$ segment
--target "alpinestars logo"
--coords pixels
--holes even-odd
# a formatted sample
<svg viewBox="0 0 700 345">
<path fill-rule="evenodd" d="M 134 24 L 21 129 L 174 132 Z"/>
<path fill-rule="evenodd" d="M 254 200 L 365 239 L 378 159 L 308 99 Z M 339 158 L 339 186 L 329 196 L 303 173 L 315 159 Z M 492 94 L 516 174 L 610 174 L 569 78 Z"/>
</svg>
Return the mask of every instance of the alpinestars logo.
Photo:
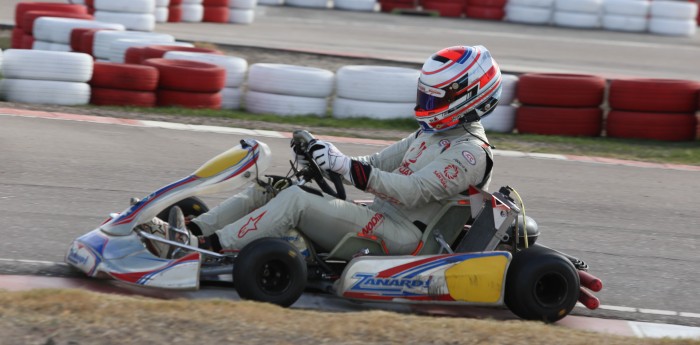
<svg viewBox="0 0 700 345">
<path fill-rule="evenodd" d="M 352 278 L 355 279 L 360 279 L 349 290 L 377 293 L 384 295 L 402 295 L 420 293 L 425 291 L 430 287 L 431 279 L 425 280 L 402 278 L 380 278 L 371 273 L 355 273 Z"/>
<path fill-rule="evenodd" d="M 266 211 L 254 218 L 253 217 L 249 218 L 248 222 L 239 230 L 238 234 L 238 238 L 243 238 L 248 232 L 252 231 L 257 230 L 257 224 L 262 218 L 265 215 Z"/>
</svg>

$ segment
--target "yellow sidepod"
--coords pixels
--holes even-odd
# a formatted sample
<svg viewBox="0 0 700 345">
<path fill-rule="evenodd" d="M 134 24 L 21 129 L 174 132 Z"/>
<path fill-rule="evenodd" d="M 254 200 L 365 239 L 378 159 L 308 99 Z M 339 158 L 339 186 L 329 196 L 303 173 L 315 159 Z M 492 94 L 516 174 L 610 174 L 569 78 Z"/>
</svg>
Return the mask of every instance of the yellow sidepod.
<svg viewBox="0 0 700 345">
<path fill-rule="evenodd" d="M 497 303 L 501 298 L 505 274 L 509 262 L 508 256 L 502 255 L 495 255 L 468 259 L 450 268 L 445 271 L 445 277 L 450 295 L 454 300 L 459 301 L 478 303 Z"/>
<path fill-rule="evenodd" d="M 200 178 L 206 178 L 214 176 L 224 171 L 229 168 L 238 164 L 246 157 L 249 151 L 240 147 L 235 147 L 218 155 L 207 162 L 194 172 L 194 175 Z"/>
</svg>

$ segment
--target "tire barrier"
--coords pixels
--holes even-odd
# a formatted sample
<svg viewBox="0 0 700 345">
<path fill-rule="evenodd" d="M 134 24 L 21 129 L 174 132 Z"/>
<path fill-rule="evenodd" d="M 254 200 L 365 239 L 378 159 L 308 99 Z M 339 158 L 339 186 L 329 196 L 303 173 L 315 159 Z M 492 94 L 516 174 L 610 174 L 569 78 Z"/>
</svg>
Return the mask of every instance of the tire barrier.
<svg viewBox="0 0 700 345">
<path fill-rule="evenodd" d="M 224 6 L 223 7 L 219 6 L 204 6 L 203 18 L 202 19 L 203 22 L 218 23 L 228 23 L 229 19 L 229 11 L 228 7 Z"/>
<path fill-rule="evenodd" d="M 147 107 L 154 107 L 156 104 L 156 96 L 155 92 L 132 91 L 126 90 L 91 87 L 91 92 L 90 103 L 94 105 L 103 106 L 124 106 Z"/>
<path fill-rule="evenodd" d="M 191 3 L 184 3 L 180 6 L 182 9 L 182 14 L 181 21 L 184 22 L 196 23 L 197 22 L 202 22 L 204 15 L 204 8 L 201 4 Z"/>
<path fill-rule="evenodd" d="M 524 134 L 554 135 L 569 136 L 600 136 L 602 128 L 603 110 L 597 107 L 593 108 L 578 108 L 546 107 L 530 106 L 524 105 L 517 109 L 516 122 L 516 126 L 519 133 Z"/>
<path fill-rule="evenodd" d="M 649 31 L 655 34 L 675 36 L 693 36 L 697 30 L 697 23 L 696 19 L 698 14 L 698 4 L 694 2 L 660 1 L 651 1 L 649 12 L 650 17 L 649 22 Z"/>
<path fill-rule="evenodd" d="M 290 6 L 310 8 L 328 8 L 328 1 L 326 0 L 285 0 L 285 4 Z"/>
<path fill-rule="evenodd" d="M 647 30 L 648 24 L 649 2 L 636 0 L 604 0 L 603 4 L 602 27 L 608 30 L 634 32 L 642 32 Z"/>
<path fill-rule="evenodd" d="M 142 59 L 143 60 L 154 58 L 163 58 L 167 52 L 179 52 L 200 53 L 218 55 L 223 56 L 223 52 L 216 49 L 185 46 L 161 45 L 148 45 L 143 48 Z"/>
<path fill-rule="evenodd" d="M 415 2 L 411 0 L 379 0 L 380 7 L 380 11 L 385 12 L 392 12 L 396 10 L 415 10 L 416 8 Z"/>
<path fill-rule="evenodd" d="M 16 49 L 21 49 L 22 47 L 22 39 L 24 35 L 24 31 L 20 28 L 16 27 L 12 30 L 11 39 L 11 48 Z"/>
<path fill-rule="evenodd" d="M 319 116 L 325 116 L 329 97 L 332 93 L 335 80 L 334 74 L 330 71 L 318 68 L 279 64 L 259 63 L 251 65 L 248 76 L 248 92 L 246 96 L 246 108 L 253 113 L 259 113 L 268 110 L 273 114 L 284 115 L 298 115 L 311 114 Z M 283 109 L 284 102 L 290 102 L 290 110 Z M 271 104 L 264 104 L 266 99 Z"/>
<path fill-rule="evenodd" d="M 23 31 L 23 34 L 32 32 L 30 27 L 28 31 L 23 27 L 24 23 L 24 17 L 27 12 L 34 11 L 47 11 L 55 14 L 60 13 L 66 14 L 73 13 L 71 14 L 87 15 L 88 13 L 86 6 L 58 3 L 32 2 L 19 2 L 15 8 L 15 28 Z M 12 47 L 16 49 L 20 47 Z"/>
<path fill-rule="evenodd" d="M 89 20 L 79 19 L 60 18 L 48 17 L 43 17 L 36 20 L 34 27 L 34 35 L 35 39 L 47 42 L 64 44 L 70 46 L 69 51 L 73 50 L 77 51 L 80 49 L 79 42 L 73 42 L 72 37 L 73 30 L 79 28 L 101 30 L 112 30 L 121 31 L 125 30 L 124 25 L 113 23 L 106 23 Z"/>
<path fill-rule="evenodd" d="M 175 38 L 171 35 L 158 33 L 131 31 L 99 31 L 94 34 L 93 45 L 93 55 L 98 59 L 109 59 L 111 54 L 111 44 L 115 41 L 121 39 L 147 39 L 162 43 L 170 43 L 175 41 Z"/>
<path fill-rule="evenodd" d="M 169 8 L 167 7 L 156 7 L 154 14 L 156 22 L 157 23 L 167 23 L 169 19 Z"/>
<path fill-rule="evenodd" d="M 190 108 L 202 108 L 217 109 L 221 108 L 222 100 L 221 92 L 225 85 L 225 69 L 216 65 L 202 62 L 187 60 L 172 60 L 161 58 L 143 60 L 142 65 L 154 67 L 159 71 L 158 89 L 156 92 L 157 106 L 178 106 Z"/>
<path fill-rule="evenodd" d="M 155 16 L 156 4 L 156 0 L 122 0 L 118 1 L 110 0 L 94 0 L 95 15 L 95 19 L 99 21 L 119 23 L 125 26 L 128 30 L 149 31 L 154 31 L 156 20 Z"/>
<path fill-rule="evenodd" d="M 517 96 L 522 105 L 517 111 L 516 124 L 519 133 L 550 135 L 581 136 L 597 136 L 601 135 L 603 113 L 600 107 L 603 101 L 606 84 L 604 78 L 588 75 L 549 74 L 525 74 L 520 76 L 517 87 Z"/>
<path fill-rule="evenodd" d="M 505 8 L 505 21 L 528 24 L 539 24 L 548 25 L 552 21 L 554 2 L 554 0 L 509 0 Z"/>
<path fill-rule="evenodd" d="M 236 110 L 241 108 L 242 106 L 243 91 L 241 88 L 227 87 L 222 90 L 221 94 L 222 100 L 221 105 L 221 109 L 232 110 Z"/>
<path fill-rule="evenodd" d="M 157 69 L 153 67 L 140 65 L 133 65 L 109 63 L 95 62 L 92 79 L 88 82 L 93 88 L 114 89 L 141 92 L 151 92 L 155 91 L 158 85 L 159 73 Z"/>
<path fill-rule="evenodd" d="M 464 10 L 464 0 L 422 0 L 421 2 L 423 10 L 433 11 L 438 12 L 440 16 L 445 17 L 462 17 Z"/>
<path fill-rule="evenodd" d="M 0 49 L 0 72 L 2 69 L 2 63 L 3 53 L 2 49 Z"/>
<path fill-rule="evenodd" d="M 385 118 L 389 116 L 393 118 L 408 118 L 414 116 L 415 98 L 417 81 L 420 71 L 407 68 L 380 66 L 351 65 L 342 67 L 336 72 L 336 98 L 333 104 L 339 106 L 337 110 L 333 107 L 333 117 L 353 117 L 366 116 L 372 118 Z M 385 108 L 390 115 L 380 114 L 368 108 L 373 104 L 378 109 Z M 359 106 L 358 110 L 348 109 L 353 106 Z"/>
<path fill-rule="evenodd" d="M 110 62 L 123 63 L 125 62 L 125 55 L 127 50 L 133 47 L 144 47 L 153 45 L 166 44 L 170 46 L 179 46 L 185 48 L 191 48 L 194 46 L 190 43 L 184 42 L 168 42 L 164 43 L 157 40 L 151 40 L 147 38 L 142 39 L 120 39 L 113 41 L 110 45 L 110 54 L 109 58 Z M 145 48 L 142 53 L 146 52 Z"/>
<path fill-rule="evenodd" d="M 577 28 L 592 29 L 600 27 L 600 13 L 602 5 L 602 0 L 555 0 L 555 4 L 553 18 L 553 23 L 558 26 Z"/>
<path fill-rule="evenodd" d="M 505 16 L 505 6 L 507 2 L 506 0 L 467 0 L 465 8 L 465 17 L 470 18 L 492 20 L 502 20 Z"/>
<path fill-rule="evenodd" d="M 206 53 L 175 51 L 170 51 L 165 53 L 164 58 L 174 60 L 189 60 L 212 64 L 216 65 L 225 69 L 225 81 L 224 86 L 227 88 L 240 88 L 244 82 L 248 68 L 248 64 L 246 60 L 238 57 Z"/>
<path fill-rule="evenodd" d="M 182 20 L 182 8 L 179 4 L 174 6 L 169 6 L 168 9 L 168 22 L 170 23 L 174 23 L 181 22 Z"/>
<path fill-rule="evenodd" d="M 6 100 L 12 102 L 60 105 L 84 105 L 89 102 L 90 94 L 90 87 L 86 82 L 92 78 L 93 68 L 92 58 L 88 55 L 80 53 L 57 52 L 11 49 L 3 52 L 2 74 L 5 79 L 0 81 L 0 92 Z M 51 60 L 51 64 L 44 63 Z"/>
<path fill-rule="evenodd" d="M 606 125 L 607 137 L 623 138 L 646 139 L 668 141 L 689 141 L 696 139 L 696 133 L 697 119 L 694 113 L 690 114 L 676 113 L 648 113 L 613 110 L 608 113 Z"/>
<path fill-rule="evenodd" d="M 374 12 L 376 5 L 376 0 L 334 0 L 334 8 L 342 10 L 358 11 L 365 12 Z"/>
<path fill-rule="evenodd" d="M 256 0 L 230 0 L 228 4 L 228 22 L 238 24 L 249 24 L 253 23 L 255 15 L 253 10 L 256 8 L 258 1 Z"/>
<path fill-rule="evenodd" d="M 284 0 L 258 0 L 258 4 L 263 5 L 273 6 L 277 6 L 284 5 Z"/>
<path fill-rule="evenodd" d="M 515 102 L 517 93 L 517 88 L 519 77 L 511 74 L 502 74 L 502 86 L 501 97 L 495 110 L 490 114 L 481 120 L 484 130 L 502 133 L 511 133 L 515 127 L 515 116 L 517 108 L 513 103 Z"/>
<path fill-rule="evenodd" d="M 46 17 L 79 19 L 90 20 L 94 19 L 92 15 L 86 14 L 65 12 L 47 11 L 29 11 L 24 13 L 22 29 L 26 35 L 34 35 L 34 26 L 35 22 L 40 18 Z"/>
</svg>

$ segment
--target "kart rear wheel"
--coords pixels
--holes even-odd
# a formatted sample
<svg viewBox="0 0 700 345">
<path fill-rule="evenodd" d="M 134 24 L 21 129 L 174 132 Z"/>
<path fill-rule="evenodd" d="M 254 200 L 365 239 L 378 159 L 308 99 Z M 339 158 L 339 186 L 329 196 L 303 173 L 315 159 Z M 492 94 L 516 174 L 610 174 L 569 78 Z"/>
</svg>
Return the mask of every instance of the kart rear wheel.
<svg viewBox="0 0 700 345">
<path fill-rule="evenodd" d="M 579 296 L 580 282 L 576 269 L 570 261 L 562 255 L 550 249 L 542 247 L 531 247 L 515 254 L 508 271 L 506 279 L 505 302 L 509 309 L 518 316 L 527 320 L 539 320 L 550 323 L 555 322 L 569 314 L 576 304 Z"/>
<path fill-rule="evenodd" d="M 158 214 L 157 217 L 164 221 L 168 221 L 169 217 L 170 209 L 177 205 L 181 209 L 186 219 L 191 216 L 196 217 L 200 215 L 209 211 L 209 209 L 205 203 L 200 199 L 196 197 L 189 197 L 169 206 Z"/>
<path fill-rule="evenodd" d="M 302 294 L 306 286 L 308 276 L 306 263 L 303 257 L 295 247 L 285 240 L 277 238 L 261 238 L 250 243 L 241 250 L 234 263 L 233 275 L 235 288 L 241 298 L 251 300 L 275 304 L 285 307 L 292 305 Z"/>
</svg>

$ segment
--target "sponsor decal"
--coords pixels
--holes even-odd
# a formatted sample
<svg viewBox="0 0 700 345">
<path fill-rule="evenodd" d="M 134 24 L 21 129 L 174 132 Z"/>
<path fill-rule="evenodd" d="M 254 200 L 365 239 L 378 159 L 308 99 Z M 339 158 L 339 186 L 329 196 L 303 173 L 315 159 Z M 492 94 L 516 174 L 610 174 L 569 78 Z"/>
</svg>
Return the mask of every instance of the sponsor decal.
<svg viewBox="0 0 700 345">
<path fill-rule="evenodd" d="M 473 154 L 467 151 L 463 151 L 462 154 L 462 155 L 467 161 L 470 165 L 475 165 L 476 163 L 476 159 Z"/>
<path fill-rule="evenodd" d="M 446 93 L 444 90 L 432 87 L 429 86 L 419 82 L 418 85 L 418 89 L 422 92 L 428 95 L 434 96 L 439 98 L 443 98 L 444 97 Z"/>
<path fill-rule="evenodd" d="M 444 189 L 447 189 L 447 183 L 443 174 L 438 171 L 434 171 L 435 176 L 439 179 L 440 182 Z"/>
<path fill-rule="evenodd" d="M 459 160 L 457 159 L 453 159 L 454 162 L 461 168 L 466 172 L 468 171 L 467 167 Z"/>
<path fill-rule="evenodd" d="M 377 212 L 363 228 L 362 227 L 361 233 L 364 235 L 371 235 L 376 227 L 382 224 L 384 219 L 384 218 L 383 214 L 378 213 Z"/>
<path fill-rule="evenodd" d="M 67 259 L 71 264 L 76 265 L 85 265 L 88 261 L 90 259 L 89 254 L 83 255 L 80 254 L 81 248 L 82 250 L 85 246 L 81 244 L 77 244 L 78 249 L 75 246 L 70 248 L 69 255 L 68 253 Z"/>
<path fill-rule="evenodd" d="M 409 176 L 413 174 L 413 171 L 407 166 L 402 166 L 404 165 L 400 166 L 398 170 L 399 172 L 400 173 L 406 176 Z"/>
<path fill-rule="evenodd" d="M 431 279 L 424 280 L 407 278 L 381 278 L 377 277 L 372 273 L 355 273 L 352 278 L 360 280 L 350 288 L 350 290 L 361 291 L 369 291 L 382 294 L 399 294 L 415 292 L 429 288 L 431 284 Z"/>
<path fill-rule="evenodd" d="M 442 147 L 441 153 L 445 151 L 451 147 L 451 143 L 449 140 L 445 139 L 444 139 L 439 142 L 439 146 Z"/>
<path fill-rule="evenodd" d="M 238 234 L 238 238 L 243 238 L 247 233 L 258 229 L 257 224 L 262 218 L 265 215 L 266 211 L 254 218 L 250 217 L 247 223 L 239 230 Z"/>
<path fill-rule="evenodd" d="M 418 148 L 418 151 L 412 159 L 408 159 L 408 162 L 412 164 L 416 163 L 418 159 L 427 148 L 426 144 L 425 142 L 421 142 Z M 410 153 L 416 150 L 416 148 L 414 147 L 410 149 L 409 152 Z"/>
<path fill-rule="evenodd" d="M 366 192 L 370 193 L 377 196 L 378 197 L 393 204 L 394 204 L 398 205 L 402 203 L 397 199 L 386 194 L 377 191 L 369 187 L 366 190 Z"/>
<path fill-rule="evenodd" d="M 444 175 L 447 179 L 451 180 L 455 179 L 458 175 L 459 171 L 456 165 L 450 164 L 444 170 Z"/>
</svg>

